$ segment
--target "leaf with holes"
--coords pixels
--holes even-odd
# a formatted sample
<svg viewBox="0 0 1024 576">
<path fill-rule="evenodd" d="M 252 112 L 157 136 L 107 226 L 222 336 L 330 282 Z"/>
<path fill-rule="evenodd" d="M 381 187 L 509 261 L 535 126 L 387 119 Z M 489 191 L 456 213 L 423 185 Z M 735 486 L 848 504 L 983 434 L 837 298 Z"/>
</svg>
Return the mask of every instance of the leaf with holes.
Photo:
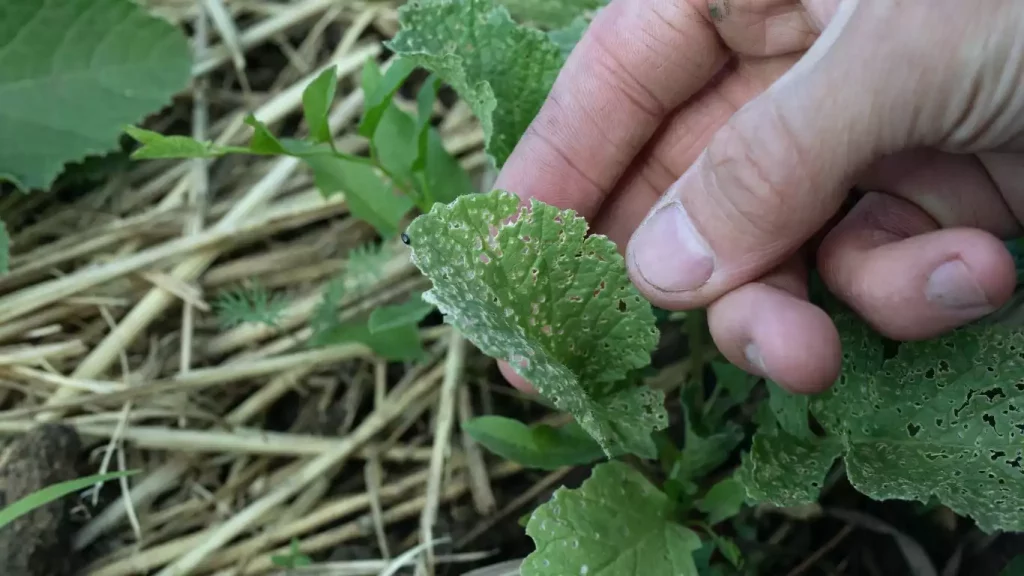
<svg viewBox="0 0 1024 576">
<path fill-rule="evenodd" d="M 529 520 L 527 531 L 537 549 L 524 560 L 521 570 L 522 576 L 651 576 L 660 575 L 697 576 L 693 553 L 702 547 L 701 539 L 695 532 L 673 520 L 673 507 L 667 496 L 653 485 L 639 472 L 624 463 L 613 461 L 595 466 L 591 476 L 577 489 L 558 488 L 551 500 L 536 509 Z"/>
<path fill-rule="evenodd" d="M 502 165 L 540 108 L 564 62 L 561 48 L 542 31 L 515 23 L 506 8 L 488 0 L 420 0 L 407 3 L 399 9 L 400 31 L 386 46 L 398 55 L 435 73 L 453 87 L 470 106 L 482 124 L 487 150 L 498 166 Z"/>
<path fill-rule="evenodd" d="M 185 36 L 172 24 L 151 16 L 132 0 L 3 0 L 0 4 L 0 180 L 9 180 L 26 189 L 48 188 L 66 163 L 116 149 L 121 131 L 126 124 L 133 123 L 169 104 L 173 95 L 187 86 L 190 73 L 190 54 Z"/>
<path fill-rule="evenodd" d="M 501 2 L 517 20 L 547 27 L 558 27 L 570 25 L 574 20 L 581 19 L 586 15 L 599 9 L 607 4 L 607 0 L 562 0 L 555 2 L 548 0 L 501 0 Z"/>
<path fill-rule="evenodd" d="M 809 401 L 811 413 L 829 434 L 826 438 L 798 439 L 777 430 L 755 439 L 751 458 L 763 472 L 774 470 L 776 479 L 789 474 L 784 468 L 793 461 L 766 460 L 767 451 L 786 450 L 795 457 L 794 447 L 805 443 L 840 442 L 849 480 L 858 490 L 875 499 L 901 499 L 925 502 L 933 497 L 960 514 L 972 517 L 983 530 L 1024 531 L 1024 417 L 1024 331 L 1003 326 L 967 326 L 935 340 L 900 344 L 894 354 L 886 356 L 883 340 L 846 310 L 833 317 L 841 334 L 844 356 L 842 375 L 832 390 Z"/>
<path fill-rule="evenodd" d="M 414 264 L 434 283 L 423 299 L 433 304 L 485 354 L 505 360 L 560 409 L 569 412 L 609 455 L 626 450 L 650 458 L 657 454 L 650 433 L 667 425 L 663 393 L 635 384 L 634 372 L 648 365 L 659 337 L 653 312 L 629 280 L 623 260 L 610 240 L 600 235 L 586 236 L 587 223 L 580 215 L 532 200 L 530 207 L 522 206 L 516 196 L 503 191 L 462 196 L 449 205 L 435 204 L 430 212 L 415 219 L 408 228 Z"/>
</svg>

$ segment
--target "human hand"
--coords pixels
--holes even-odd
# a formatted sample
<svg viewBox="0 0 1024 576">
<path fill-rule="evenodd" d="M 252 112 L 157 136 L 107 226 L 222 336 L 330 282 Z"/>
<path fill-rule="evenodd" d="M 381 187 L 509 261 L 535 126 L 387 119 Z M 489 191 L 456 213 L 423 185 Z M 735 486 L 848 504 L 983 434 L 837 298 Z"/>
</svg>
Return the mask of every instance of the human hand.
<svg viewBox="0 0 1024 576">
<path fill-rule="evenodd" d="M 999 238 L 1021 235 L 1024 199 L 1024 137 L 1024 4 L 1018 0 L 713 0 L 614 0 L 598 15 L 566 63 L 545 104 L 503 168 L 495 187 L 576 211 L 624 249 L 633 282 L 656 305 L 674 310 L 708 306 L 708 322 L 718 348 L 734 364 L 798 392 L 817 392 L 834 382 L 841 362 L 838 333 L 828 316 L 806 300 L 807 259 L 812 256 L 827 287 L 884 335 L 903 340 L 930 338 L 987 314 L 1009 300 L 1015 284 L 1014 262 Z M 836 225 L 830 224 L 854 184 L 869 191 Z M 514 385 L 528 387 L 506 364 L 501 370 Z M 825 234 L 819 246 L 807 244 L 819 232 Z"/>
</svg>

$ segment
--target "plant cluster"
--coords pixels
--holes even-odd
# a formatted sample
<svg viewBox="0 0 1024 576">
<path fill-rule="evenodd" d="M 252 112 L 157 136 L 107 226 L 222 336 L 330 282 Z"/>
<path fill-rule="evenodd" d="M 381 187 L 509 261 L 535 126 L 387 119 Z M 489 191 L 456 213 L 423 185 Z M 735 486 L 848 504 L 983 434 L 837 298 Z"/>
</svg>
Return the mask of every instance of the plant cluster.
<svg viewBox="0 0 1024 576">
<path fill-rule="evenodd" d="M 844 353 L 842 375 L 831 390 L 815 397 L 795 396 L 766 381 L 769 397 L 757 416 L 758 428 L 735 473 L 712 484 L 705 480 L 741 442 L 744 434 L 726 418 L 729 408 L 746 399 L 754 382 L 740 377 L 738 386 L 721 377 L 712 398 L 684 389 L 685 442 L 678 448 L 662 434 L 667 421 L 661 394 L 643 384 L 638 372 L 648 364 L 658 335 L 652 310 L 629 283 L 623 261 L 608 238 L 586 234 L 586 224 L 578 215 L 536 202 L 524 207 L 512 194 L 496 191 L 436 206 L 409 225 L 413 261 L 434 283 L 424 296 L 485 353 L 505 360 L 560 409 L 570 413 L 580 429 L 549 430 L 493 418 L 472 423 L 469 430 L 494 452 L 547 468 L 628 455 L 661 463 L 661 485 L 619 459 L 597 464 L 590 479 L 576 490 L 562 489 L 533 513 L 526 528 L 537 548 L 523 565 L 523 575 L 708 573 L 708 551 L 715 549 L 736 569 L 743 563 L 735 544 L 714 531 L 749 502 L 788 506 L 815 501 L 833 464 L 840 458 L 852 486 L 873 499 L 935 500 L 972 519 L 986 532 L 1024 528 L 1021 412 L 1024 402 L 1024 331 L 995 322 L 978 323 L 932 341 L 897 344 L 884 340 L 850 312 L 826 297 L 822 302 L 840 328 Z M 499 165 L 504 160 L 551 85 L 565 51 L 551 34 L 514 22 L 505 9 L 484 0 L 422 0 L 403 8 L 403 29 L 389 46 L 440 76 L 470 102 L 484 123 L 489 151 Z"/>
<path fill-rule="evenodd" d="M 330 116 L 338 79 L 333 68 L 324 69 L 303 92 L 304 138 L 279 138 L 252 114 L 245 120 L 253 131 L 247 146 L 223 146 L 178 135 L 165 135 L 130 125 L 168 100 L 188 78 L 187 50 L 174 28 L 147 16 L 126 0 L 66 0 L 80 9 L 54 10 L 53 3 L 18 0 L 0 5 L 0 39 L 0 64 L 0 175 L 24 189 L 48 186 L 64 164 L 111 148 L 122 130 L 139 144 L 133 159 L 208 158 L 231 154 L 290 156 L 305 164 L 324 196 L 343 193 L 352 216 L 370 224 L 385 241 L 353 251 L 342 274 L 329 284 L 313 316 L 311 345 L 360 341 L 388 360 L 412 360 L 424 354 L 416 326 L 435 309 L 485 354 L 502 359 L 535 385 L 542 399 L 573 418 L 566 426 L 528 425 L 502 416 L 484 416 L 464 424 L 468 433 L 497 455 L 540 469 L 594 464 L 591 476 L 577 489 L 562 488 L 530 515 L 525 530 L 537 546 L 520 571 L 525 576 L 707 574 L 742 573 L 748 561 L 730 534 L 743 531 L 736 519 L 745 506 L 757 503 L 790 506 L 815 501 L 837 461 L 853 486 L 870 498 L 938 501 L 990 531 L 1024 529 L 1024 448 L 1024 331 L 999 322 L 978 323 L 932 341 L 900 344 L 885 341 L 849 311 L 826 297 L 822 301 L 840 328 L 844 352 L 842 375 L 830 391 L 814 397 L 792 395 L 766 381 L 767 400 L 758 405 L 752 441 L 734 417 L 739 408 L 751 404 L 761 384 L 701 345 L 706 330 L 702 314 L 686 314 L 691 340 L 691 382 L 677 391 L 684 435 L 672 436 L 665 389 L 652 385 L 646 371 L 660 335 L 655 311 L 629 281 L 622 258 L 608 238 L 590 233 L 583 217 L 533 200 L 528 206 L 507 191 L 478 192 L 431 122 L 439 88 L 447 84 L 471 107 L 483 127 L 487 153 L 500 168 L 530 123 L 600 0 L 553 3 L 525 0 L 414 0 L 400 9 L 400 32 L 386 45 L 395 55 L 385 70 L 370 62 L 362 72 L 364 108 L 357 130 L 369 143 L 365 156 L 338 149 Z M 338 314 L 345 297 L 377 277 L 394 255 L 390 243 L 400 232 L 413 262 L 432 283 L 431 291 L 342 322 Z M 216 310 L 225 327 L 248 322 L 274 325 L 286 311 L 288 302 L 257 285 L 221 295 Z M 79 55 L 58 45 L 27 50 L 32 26 L 78 25 L 81 18 L 108 31 L 87 53 L 100 75 L 82 73 Z M 47 124 L 37 117 L 8 113 L 31 99 L 63 97 L 60 81 L 85 103 Z M 402 110 L 393 100 L 396 93 L 419 67 L 431 73 L 418 90 L 415 115 Z M 19 69 L 8 65 L 19 53 L 47 59 Z M 0 271 L 7 266 L 7 234 L 0 223 Z M 696 384 L 707 366 L 717 383 L 710 391 Z M 295 550 L 281 565 L 298 566 L 309 562 Z M 741 465 L 723 472 L 730 457 L 741 449 Z M 38 71 L 51 63 L 61 73 L 47 78 Z M 24 78 L 9 76 L 12 69 L 35 71 Z M 420 213 L 402 233 L 401 226 L 414 210 Z M 548 22 L 545 31 L 528 22 Z"/>
</svg>

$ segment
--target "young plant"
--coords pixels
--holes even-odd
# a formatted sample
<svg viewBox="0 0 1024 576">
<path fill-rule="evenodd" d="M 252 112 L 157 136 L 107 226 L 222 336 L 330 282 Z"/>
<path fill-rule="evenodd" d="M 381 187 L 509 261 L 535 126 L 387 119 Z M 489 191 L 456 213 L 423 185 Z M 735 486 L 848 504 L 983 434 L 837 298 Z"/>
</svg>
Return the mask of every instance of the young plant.
<svg viewBox="0 0 1024 576">
<path fill-rule="evenodd" d="M 743 433 L 718 417 L 717 444 L 702 444 L 696 423 L 718 410 L 687 408 L 687 444 L 682 451 L 664 450 L 672 461 L 663 492 L 620 462 L 596 465 L 591 480 L 576 491 L 564 490 L 534 513 L 529 525 L 538 550 L 524 564 L 523 575 L 586 573 L 597 565 L 611 574 L 695 573 L 688 556 L 696 550 L 691 534 L 678 529 L 688 501 L 711 520 L 733 512 L 741 499 L 785 505 L 815 501 L 828 471 L 841 455 L 852 485 L 874 499 L 937 500 L 976 521 L 986 531 L 1024 528 L 1021 410 L 1024 404 L 1024 330 L 991 322 L 971 326 L 934 341 L 894 344 L 895 356 L 883 355 L 884 340 L 848 312 L 834 305 L 830 309 L 843 337 L 843 373 L 833 390 L 813 398 L 792 396 L 768 382 L 770 397 L 751 448 L 736 476 L 720 483 L 694 501 L 695 481 L 723 461 L 700 462 L 700 455 L 722 457 L 738 445 Z M 413 261 L 434 283 L 425 297 L 486 354 L 506 360 L 559 408 L 568 411 L 609 457 L 626 451 L 645 458 L 653 457 L 652 433 L 664 426 L 664 411 L 651 391 L 635 385 L 630 373 L 643 367 L 652 346 L 645 330 L 653 326 L 649 308 L 632 299 L 621 261 L 602 237 L 584 238 L 586 225 L 574 214 L 532 201 L 528 209 L 507 193 L 497 191 L 435 207 L 409 226 Z M 388 46 L 442 77 L 468 101 L 483 122 L 488 150 L 498 165 L 502 164 L 549 90 L 564 53 L 551 36 L 515 23 L 506 10 L 485 0 L 422 0 L 400 9 L 401 31 Z M 471 424 L 472 433 L 500 453 L 543 467 L 553 463 L 538 458 L 539 447 L 554 436 L 501 420 Z M 623 523 L 635 532 L 623 502 L 646 513 L 649 541 L 615 533 Z M 585 449 L 563 455 L 563 464 L 585 459 Z M 625 483 L 636 489 L 636 500 L 611 488 Z M 814 433 L 813 420 L 825 431 Z"/>
<path fill-rule="evenodd" d="M 334 144 L 328 119 L 338 81 L 334 66 L 324 70 L 306 86 L 302 94 L 303 114 L 309 134 L 303 139 L 277 137 L 251 114 L 244 120 L 253 130 L 248 146 L 220 146 L 183 136 L 168 136 L 129 125 L 125 132 L 142 145 L 132 153 L 132 159 L 183 158 L 214 158 L 229 154 L 298 157 L 313 171 L 316 185 L 325 198 L 343 191 L 351 214 L 373 226 L 384 239 L 397 235 L 397 225 L 413 207 L 428 208 L 437 201 L 447 202 L 474 191 L 468 174 L 444 147 L 438 131 L 430 124 L 439 84 L 435 77 L 428 78 L 418 92 L 416 118 L 402 111 L 393 101 L 396 92 L 416 67 L 399 57 L 383 74 L 375 62 L 366 63 L 361 80 L 366 104 L 357 131 L 368 139 L 369 156 L 360 156 L 339 151 Z M 415 295 L 404 303 L 376 308 L 365 317 L 343 322 L 338 319 L 338 308 L 346 293 L 363 290 L 375 282 L 393 254 L 381 244 L 369 243 L 352 251 L 343 273 L 329 282 L 311 318 L 311 347 L 348 342 L 361 342 L 386 359 L 399 361 L 420 359 L 425 354 L 416 325 L 434 309 Z M 226 328 L 248 322 L 275 326 L 287 302 L 269 297 L 257 287 L 224 294 L 217 303 L 218 315 Z"/>
<path fill-rule="evenodd" d="M 132 159 L 213 158 L 229 154 L 247 154 L 265 156 L 291 156 L 302 160 L 313 173 L 316 186 L 325 197 L 343 192 L 351 215 L 370 224 L 385 238 L 395 237 L 399 223 L 414 206 L 426 211 L 436 201 L 446 202 L 473 191 L 471 181 L 456 159 L 444 148 L 437 130 L 430 124 L 438 83 L 432 78 L 425 82 L 418 95 L 418 117 L 414 118 L 397 107 L 393 101 L 394 94 L 415 67 L 399 58 L 383 75 L 375 62 L 368 62 L 363 70 L 362 86 L 367 104 L 358 131 L 369 140 L 369 157 L 339 151 L 332 140 L 329 115 L 338 81 L 335 66 L 322 71 L 302 92 L 303 114 L 308 132 L 306 139 L 279 138 L 262 122 L 250 114 L 245 121 L 253 130 L 248 146 L 221 146 L 183 136 L 167 136 L 132 126 L 126 127 L 126 133 L 142 145 L 132 153 Z"/>
<path fill-rule="evenodd" d="M 262 284 L 252 283 L 251 285 L 220 294 L 214 304 L 214 309 L 222 327 L 226 329 L 247 323 L 263 324 L 272 327 L 276 326 L 281 314 L 287 306 L 287 302 L 278 295 L 271 295 Z"/>
<path fill-rule="evenodd" d="M 107 481 L 136 474 L 138 470 L 131 470 L 92 475 L 63 482 L 48 486 L 24 497 L 14 502 L 0 510 L 0 530 L 20 517 L 30 513 L 36 509 L 73 493 Z"/>
</svg>

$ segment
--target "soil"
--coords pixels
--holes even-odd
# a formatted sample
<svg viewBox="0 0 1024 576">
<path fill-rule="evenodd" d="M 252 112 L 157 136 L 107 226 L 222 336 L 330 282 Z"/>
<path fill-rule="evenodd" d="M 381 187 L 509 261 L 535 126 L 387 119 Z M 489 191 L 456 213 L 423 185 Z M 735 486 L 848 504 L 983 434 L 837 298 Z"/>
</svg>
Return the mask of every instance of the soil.
<svg viewBox="0 0 1024 576">
<path fill-rule="evenodd" d="M 39 507 L 0 529 L 0 574 L 7 576 L 70 576 L 76 567 L 71 548 L 73 525 L 71 514 L 75 501 L 72 495 Z M 16 439 L 7 449 L 0 460 L 0 487 L 4 507 L 41 489 L 57 483 L 80 477 L 76 464 L 82 446 L 77 433 L 65 425 L 43 425 Z"/>
</svg>

